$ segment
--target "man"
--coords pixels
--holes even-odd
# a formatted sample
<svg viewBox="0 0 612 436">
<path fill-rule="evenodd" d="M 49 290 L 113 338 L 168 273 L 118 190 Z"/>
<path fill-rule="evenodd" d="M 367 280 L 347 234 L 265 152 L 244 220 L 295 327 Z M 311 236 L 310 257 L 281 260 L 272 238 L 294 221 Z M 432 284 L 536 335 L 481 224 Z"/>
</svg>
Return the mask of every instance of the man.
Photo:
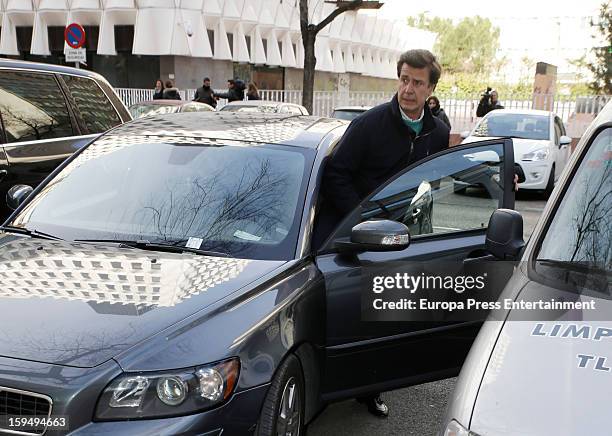
<svg viewBox="0 0 612 436">
<path fill-rule="evenodd" d="M 207 104 L 215 108 L 217 103 L 214 97 L 214 92 L 211 88 L 211 80 L 207 77 L 203 79 L 203 86 L 198 88 L 195 93 L 193 101 Z"/>
<path fill-rule="evenodd" d="M 314 231 L 313 244 L 315 248 L 319 247 L 342 219 L 357 207 L 366 196 L 400 170 L 449 146 L 449 129 L 442 121 L 432 115 L 426 100 L 433 92 L 441 74 L 441 68 L 434 55 L 426 50 L 409 50 L 401 55 L 397 63 L 398 84 L 397 93 L 390 102 L 377 106 L 353 120 L 327 163 L 323 177 L 322 190 L 323 202 Z M 388 416 L 388 409 L 379 394 L 358 400 L 367 404 L 370 413 L 383 417 Z"/>
<path fill-rule="evenodd" d="M 487 91 L 483 95 L 481 99 L 477 108 L 477 117 L 482 117 L 491 111 L 497 109 L 504 109 L 504 106 L 500 105 L 498 99 L 498 94 L 496 90 L 491 90 L 491 88 L 487 88 Z"/>
<path fill-rule="evenodd" d="M 244 100 L 244 87 L 236 85 L 237 80 L 232 79 L 228 79 L 228 92 L 214 95 L 220 98 L 226 98 L 229 102 L 236 101 L 240 101 Z M 239 84 L 244 83 L 238 80 Z"/>
</svg>

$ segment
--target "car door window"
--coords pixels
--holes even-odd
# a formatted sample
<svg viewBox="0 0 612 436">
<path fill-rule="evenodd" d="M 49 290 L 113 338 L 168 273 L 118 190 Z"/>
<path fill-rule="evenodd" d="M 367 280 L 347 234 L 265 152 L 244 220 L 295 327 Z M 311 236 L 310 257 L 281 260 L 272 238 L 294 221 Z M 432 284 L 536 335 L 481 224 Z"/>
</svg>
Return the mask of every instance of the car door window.
<svg viewBox="0 0 612 436">
<path fill-rule="evenodd" d="M 292 106 L 288 106 L 288 109 L 289 113 L 293 114 L 302 115 L 302 111 L 297 107 Z"/>
<path fill-rule="evenodd" d="M 51 74 L 3 71 L 0 75 L 0 110 L 5 130 L 6 141 L 10 143 L 57 138 L 66 137 L 75 135 L 64 96 L 55 77 Z"/>
<path fill-rule="evenodd" d="M 74 99 L 81 116 L 89 133 L 100 133 L 122 123 L 120 118 L 113 105 L 102 90 L 94 80 L 86 78 L 73 76 L 64 75 L 62 76 Z"/>
<path fill-rule="evenodd" d="M 334 237 L 348 237 L 351 229 L 355 224 L 372 219 L 389 219 L 404 223 L 410 230 L 411 237 L 417 236 L 457 232 L 476 229 L 485 229 L 492 212 L 503 205 L 504 197 L 503 177 L 504 171 L 504 142 L 499 143 L 469 146 L 443 153 L 403 173 L 373 194 L 361 204 L 358 218 L 353 213 L 340 227 Z"/>
</svg>

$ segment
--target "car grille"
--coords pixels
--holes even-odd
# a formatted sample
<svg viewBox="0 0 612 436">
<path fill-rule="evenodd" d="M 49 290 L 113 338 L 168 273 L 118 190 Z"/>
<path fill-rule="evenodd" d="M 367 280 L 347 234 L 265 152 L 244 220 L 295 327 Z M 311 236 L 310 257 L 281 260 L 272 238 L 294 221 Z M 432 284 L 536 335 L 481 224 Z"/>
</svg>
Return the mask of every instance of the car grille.
<svg viewBox="0 0 612 436">
<path fill-rule="evenodd" d="M 43 395 L 0 386 L 0 417 L 6 417 L 7 415 L 23 417 L 46 416 L 50 416 L 52 403 L 50 398 Z M 44 433 L 44 428 L 39 431 L 28 433 L 21 434 L 32 434 L 39 435 Z M 0 427 L 0 432 L 9 430 L 5 427 Z M 2 419 L 2 426 L 7 425 Z"/>
</svg>

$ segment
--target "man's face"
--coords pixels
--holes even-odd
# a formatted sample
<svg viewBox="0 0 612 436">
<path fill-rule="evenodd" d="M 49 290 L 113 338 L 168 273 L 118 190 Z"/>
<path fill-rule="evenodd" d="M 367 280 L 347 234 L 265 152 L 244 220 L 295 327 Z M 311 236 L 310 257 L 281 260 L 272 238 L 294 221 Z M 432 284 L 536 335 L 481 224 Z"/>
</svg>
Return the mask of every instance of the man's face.
<svg viewBox="0 0 612 436">
<path fill-rule="evenodd" d="M 234 83 L 232 82 L 228 82 L 228 88 L 230 88 L 230 89 L 234 87 Z"/>
<path fill-rule="evenodd" d="M 205 87 L 210 87 L 210 83 L 212 83 L 208 80 L 207 80 L 203 81 L 204 88 Z"/>
<path fill-rule="evenodd" d="M 429 68 L 414 68 L 404 63 L 400 71 L 400 75 L 398 83 L 398 97 L 399 103 L 404 112 L 408 115 L 415 117 L 419 116 L 427 98 L 433 93 L 433 86 L 429 82 Z"/>
</svg>

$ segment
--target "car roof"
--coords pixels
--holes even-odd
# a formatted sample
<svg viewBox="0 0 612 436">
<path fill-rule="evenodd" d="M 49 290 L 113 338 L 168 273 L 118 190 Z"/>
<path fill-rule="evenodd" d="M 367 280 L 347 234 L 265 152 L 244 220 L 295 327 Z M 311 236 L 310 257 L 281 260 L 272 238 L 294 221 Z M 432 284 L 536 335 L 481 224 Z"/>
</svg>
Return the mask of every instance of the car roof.
<svg viewBox="0 0 612 436">
<path fill-rule="evenodd" d="M 255 112 L 196 112 L 169 114 L 140 118 L 117 127 L 102 137 L 103 141 L 113 138 L 113 142 L 117 142 L 117 137 L 129 142 L 150 140 L 172 142 L 209 144 L 228 143 L 255 144 L 275 144 L 317 149 L 323 138 L 335 129 L 349 124 L 345 121 L 336 119 L 286 114 L 270 114 Z"/>
<path fill-rule="evenodd" d="M 79 69 L 71 67 L 58 65 L 16 60 L 7 59 L 0 59 L 0 68 L 23 69 L 44 72 L 56 73 L 93 78 L 106 81 L 101 75 L 94 72 L 83 69 Z"/>
<path fill-rule="evenodd" d="M 530 115 L 534 115 L 549 116 L 553 112 L 549 111 L 532 109 L 497 109 L 490 112 L 486 115 L 492 114 L 496 115 L 505 114 L 513 114 Z"/>
<path fill-rule="evenodd" d="M 195 103 L 197 102 L 179 100 L 173 99 L 157 99 L 155 100 L 151 100 L 141 101 L 137 103 L 135 103 L 131 106 L 142 105 L 166 105 L 164 106 L 182 105 L 191 103 Z M 197 104 L 201 104 L 203 103 L 199 103 Z"/>
<path fill-rule="evenodd" d="M 374 106 L 340 106 L 333 109 L 335 111 L 356 111 L 354 112 L 360 111 L 364 111 L 364 112 L 372 108 Z"/>
<path fill-rule="evenodd" d="M 282 105 L 287 105 L 301 107 L 303 106 L 293 103 L 283 102 L 264 100 L 245 100 L 243 101 L 234 101 L 227 104 L 227 106 L 269 106 L 274 107 Z"/>
</svg>

